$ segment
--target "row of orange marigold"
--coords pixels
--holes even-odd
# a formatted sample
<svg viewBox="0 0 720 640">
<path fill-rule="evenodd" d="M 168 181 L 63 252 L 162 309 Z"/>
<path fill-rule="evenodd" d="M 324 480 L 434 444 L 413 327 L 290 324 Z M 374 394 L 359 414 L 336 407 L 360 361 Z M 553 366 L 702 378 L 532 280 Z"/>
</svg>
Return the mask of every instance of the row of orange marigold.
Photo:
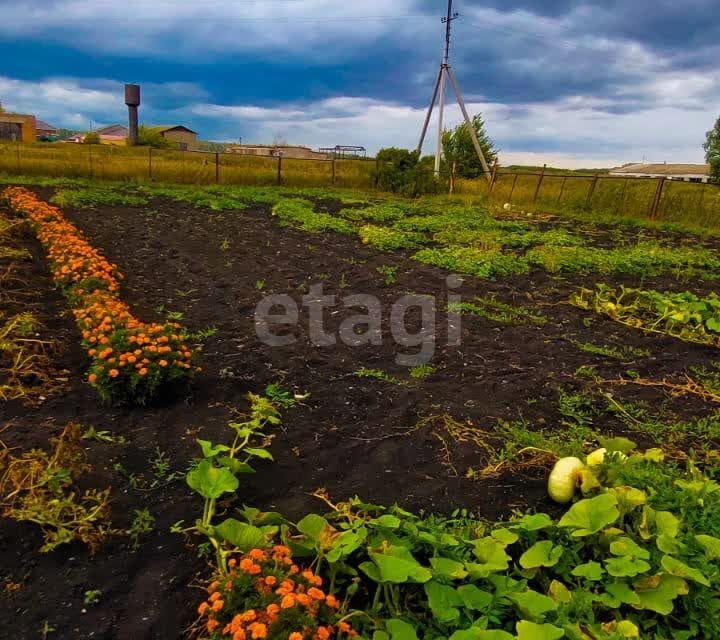
<svg viewBox="0 0 720 640">
<path fill-rule="evenodd" d="M 119 296 L 121 273 L 86 240 L 78 229 L 64 218 L 59 209 L 39 199 L 27 189 L 9 186 L 0 196 L 14 211 L 26 217 L 46 250 L 54 280 L 70 302 L 74 316 L 81 332 L 83 344 L 92 360 L 87 380 L 106 400 L 144 403 L 165 388 L 187 382 L 199 368 L 195 365 L 196 351 L 186 344 L 186 333 L 178 323 L 145 323 L 136 318 Z"/>
<path fill-rule="evenodd" d="M 358 635 L 341 613 L 341 603 L 336 596 L 323 590 L 323 579 L 308 569 L 302 569 L 293 562 L 289 548 L 281 544 L 268 549 L 253 549 L 247 554 L 229 560 L 227 573 L 216 578 L 208 587 L 208 597 L 198 607 L 203 629 L 212 640 L 328 640 L 342 638 L 353 638 Z"/>
</svg>

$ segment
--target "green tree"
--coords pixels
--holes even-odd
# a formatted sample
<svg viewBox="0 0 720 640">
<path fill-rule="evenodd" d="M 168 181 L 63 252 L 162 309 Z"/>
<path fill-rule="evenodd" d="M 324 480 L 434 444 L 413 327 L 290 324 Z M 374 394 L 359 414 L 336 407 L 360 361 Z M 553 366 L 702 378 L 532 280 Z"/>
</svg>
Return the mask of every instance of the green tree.
<svg viewBox="0 0 720 640">
<path fill-rule="evenodd" d="M 441 186 L 434 176 L 431 157 L 420 158 L 419 152 L 393 147 L 381 149 L 376 156 L 378 164 L 377 177 L 377 186 L 381 190 L 399 194 L 406 197 L 416 197 L 422 194 L 439 192 Z"/>
<path fill-rule="evenodd" d="M 457 175 L 464 178 L 475 178 L 483 174 L 483 168 L 475 150 L 470 132 L 465 122 L 464 122 L 452 130 L 445 130 L 442 139 L 442 143 L 444 159 L 449 169 L 455 161 L 457 169 Z M 489 166 L 493 163 L 497 155 L 497 150 L 485 129 L 485 125 L 481 114 L 477 114 L 472 119 L 472 123 L 485 159 Z"/>
<path fill-rule="evenodd" d="M 162 136 L 161 132 L 157 129 L 143 125 L 140 125 L 138 129 L 138 146 L 147 146 L 160 149 L 166 149 L 174 146 L 172 142 Z"/>
<path fill-rule="evenodd" d="M 703 146 L 706 153 L 706 161 L 710 166 L 710 174 L 712 179 L 716 182 L 720 182 L 720 117 L 718 117 L 713 128 L 707 132 L 706 142 Z"/>
<path fill-rule="evenodd" d="M 100 144 L 101 140 L 99 135 L 96 131 L 91 131 L 84 135 L 83 142 L 85 144 Z"/>
</svg>

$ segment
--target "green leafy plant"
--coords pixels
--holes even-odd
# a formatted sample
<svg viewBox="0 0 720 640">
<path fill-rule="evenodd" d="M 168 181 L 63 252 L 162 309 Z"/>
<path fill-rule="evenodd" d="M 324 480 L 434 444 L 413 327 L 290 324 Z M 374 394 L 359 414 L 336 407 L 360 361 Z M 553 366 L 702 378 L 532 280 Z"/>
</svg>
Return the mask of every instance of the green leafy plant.
<svg viewBox="0 0 720 640">
<path fill-rule="evenodd" d="M 398 267 L 394 266 L 386 265 L 380 265 L 382 266 L 376 267 L 376 271 L 381 274 L 384 278 L 384 282 L 386 286 L 390 286 L 396 282 Z"/>
<path fill-rule="evenodd" d="M 265 433 L 266 429 L 280 424 L 280 415 L 274 403 L 268 398 L 250 393 L 248 397 L 250 404 L 250 410 L 246 420 L 227 424 L 234 436 L 229 445 L 198 439 L 203 457 L 194 463 L 186 477 L 187 485 L 204 499 L 203 516 L 192 526 L 184 528 L 180 522 L 173 527 L 173 532 L 202 534 L 213 547 L 218 570 L 224 573 L 227 569 L 227 556 L 234 551 L 246 551 L 266 545 L 267 534 L 277 530 L 257 527 L 230 517 L 219 523 L 214 521 L 218 503 L 225 495 L 235 493 L 239 487 L 239 478 L 244 474 L 255 473 L 250 462 L 256 460 L 273 460 L 268 448 L 272 437 Z"/>
<path fill-rule="evenodd" d="M 155 518 L 146 507 L 140 510 L 134 510 L 134 516 L 130 527 L 127 531 L 127 534 L 130 539 L 130 547 L 134 553 L 139 549 L 141 536 L 145 535 L 153 531 L 155 524 Z"/>
<path fill-rule="evenodd" d="M 595 290 L 582 289 L 569 299 L 572 304 L 582 309 L 593 310 L 627 326 L 648 332 L 666 334 L 690 342 L 720 346 L 720 298 L 714 293 L 704 297 L 700 297 L 690 292 L 675 293 L 629 288 L 622 286 L 618 289 L 600 283 Z"/>
<path fill-rule="evenodd" d="M 503 324 L 527 324 L 540 326 L 546 323 L 547 319 L 544 315 L 520 306 L 501 302 L 493 297 L 484 297 L 476 296 L 473 302 L 452 302 L 448 304 L 448 311 L 453 312 L 479 316 Z"/>
</svg>

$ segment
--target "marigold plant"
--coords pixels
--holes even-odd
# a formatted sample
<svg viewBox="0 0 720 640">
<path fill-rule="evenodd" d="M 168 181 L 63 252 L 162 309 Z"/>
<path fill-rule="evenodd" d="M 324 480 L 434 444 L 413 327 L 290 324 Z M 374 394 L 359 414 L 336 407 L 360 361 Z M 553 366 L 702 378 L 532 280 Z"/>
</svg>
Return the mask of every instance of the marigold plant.
<svg viewBox="0 0 720 640">
<path fill-rule="evenodd" d="M 133 316 L 128 306 L 118 298 L 122 274 L 88 242 L 77 228 L 65 219 L 59 209 L 40 200 L 23 188 L 9 187 L 0 196 L 15 211 L 27 217 L 47 252 L 53 278 L 68 299 L 82 335 L 83 344 L 92 360 L 88 376 L 89 382 L 106 400 L 144 402 L 156 395 L 163 388 L 188 381 L 199 368 L 194 365 L 195 353 L 186 343 L 186 334 L 178 323 L 145 323 Z"/>
<path fill-rule="evenodd" d="M 212 640 L 230 639 L 235 640 L 326 640 L 338 638 L 353 638 L 357 634 L 339 612 L 341 604 L 337 598 L 323 589 L 323 580 L 308 569 L 301 569 L 293 561 L 288 547 L 277 545 L 268 550 L 252 549 L 248 554 L 228 560 L 228 573 L 224 576 L 219 575 L 208 587 L 208 598 L 197 607 L 202 627 L 201 635 Z"/>
</svg>

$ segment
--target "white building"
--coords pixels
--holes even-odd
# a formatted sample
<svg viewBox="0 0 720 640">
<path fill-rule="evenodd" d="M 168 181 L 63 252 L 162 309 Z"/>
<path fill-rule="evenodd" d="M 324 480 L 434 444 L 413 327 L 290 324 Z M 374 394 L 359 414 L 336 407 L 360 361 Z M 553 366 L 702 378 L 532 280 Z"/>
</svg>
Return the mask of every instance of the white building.
<svg viewBox="0 0 720 640">
<path fill-rule="evenodd" d="M 709 165 L 703 164 L 643 164 L 629 164 L 616 168 L 610 170 L 609 175 L 613 176 L 632 177 L 644 177 L 659 178 L 664 177 L 673 180 L 706 183 L 709 181 Z"/>
</svg>

